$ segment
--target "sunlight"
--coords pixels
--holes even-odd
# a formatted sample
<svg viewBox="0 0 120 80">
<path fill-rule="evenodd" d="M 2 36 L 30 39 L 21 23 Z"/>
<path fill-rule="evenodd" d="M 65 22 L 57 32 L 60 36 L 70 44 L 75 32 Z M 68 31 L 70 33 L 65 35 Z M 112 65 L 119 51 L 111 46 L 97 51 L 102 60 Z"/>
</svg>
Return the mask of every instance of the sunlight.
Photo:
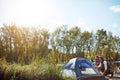
<svg viewBox="0 0 120 80">
<path fill-rule="evenodd" d="M 54 4 L 52 3 L 48 0 L 17 0 L 19 1 L 13 0 L 15 1 L 10 3 L 12 3 L 11 6 L 10 5 L 12 11 L 8 11 L 12 13 L 10 13 L 14 18 L 14 20 L 11 20 L 14 22 L 15 20 L 15 24 L 16 22 L 19 26 L 19 24 L 23 24 L 28 25 L 28 24 L 30 25 L 34 25 L 38 24 L 45 25 L 51 22 L 48 21 L 51 21 L 52 17 L 54 20 L 55 16 L 54 14 L 53 16 L 53 12 L 55 14 L 54 8 L 55 9 L 52 5 Z"/>
</svg>

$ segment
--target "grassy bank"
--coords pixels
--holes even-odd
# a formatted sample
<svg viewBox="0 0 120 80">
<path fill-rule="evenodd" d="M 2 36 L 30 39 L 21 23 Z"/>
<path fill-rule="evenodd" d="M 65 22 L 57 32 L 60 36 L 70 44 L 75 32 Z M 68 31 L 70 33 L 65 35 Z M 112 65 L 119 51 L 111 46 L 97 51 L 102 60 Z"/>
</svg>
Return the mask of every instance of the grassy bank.
<svg viewBox="0 0 120 80">
<path fill-rule="evenodd" d="M 62 77 L 62 76 L 60 72 L 60 68 L 61 68 L 60 66 L 56 66 L 56 64 L 46 64 L 41 61 L 39 61 L 39 63 L 35 61 L 34 60 L 31 64 L 27 65 L 23 65 L 14 63 L 9 63 L 4 60 L 5 59 L 0 59 L 0 80 L 70 80 L 72 79 Z"/>
</svg>

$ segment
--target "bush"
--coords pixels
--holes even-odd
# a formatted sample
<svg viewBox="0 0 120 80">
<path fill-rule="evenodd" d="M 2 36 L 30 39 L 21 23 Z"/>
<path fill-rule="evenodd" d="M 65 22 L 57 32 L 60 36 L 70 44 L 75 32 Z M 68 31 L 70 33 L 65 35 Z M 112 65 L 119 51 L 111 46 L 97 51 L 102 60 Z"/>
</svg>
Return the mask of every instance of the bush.
<svg viewBox="0 0 120 80">
<path fill-rule="evenodd" d="M 71 79 L 63 77 L 62 76 L 60 72 L 60 66 L 58 66 L 55 64 L 50 64 L 40 63 L 41 61 L 39 63 L 33 62 L 32 63 L 28 65 L 24 65 L 13 63 L 12 64 L 8 63 L 4 60 L 0 60 L 0 80 L 71 80 Z"/>
</svg>

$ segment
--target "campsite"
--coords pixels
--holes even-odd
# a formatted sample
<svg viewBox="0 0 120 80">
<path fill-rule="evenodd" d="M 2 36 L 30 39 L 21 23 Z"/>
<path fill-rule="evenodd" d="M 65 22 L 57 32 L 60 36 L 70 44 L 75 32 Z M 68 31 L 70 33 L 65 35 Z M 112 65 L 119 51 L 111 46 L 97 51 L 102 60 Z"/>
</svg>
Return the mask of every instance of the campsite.
<svg viewBox="0 0 120 80">
<path fill-rule="evenodd" d="M 81 79 L 79 80 L 96 80 L 94 79 L 99 80 L 107 80 L 104 78 L 105 77 L 101 75 L 95 68 L 90 61 L 84 58 L 83 58 L 77 57 L 79 58 L 74 58 L 69 61 L 65 64 L 64 64 L 62 68 L 63 70 L 63 74 L 62 72 L 63 76 L 72 77 L 76 78 L 77 80 Z"/>
<path fill-rule="evenodd" d="M 0 0 L 0 80 L 120 80 L 120 0 Z"/>
<path fill-rule="evenodd" d="M 81 80 L 119 80 L 120 78 L 120 74 L 119 76 L 120 73 L 118 72 L 114 74 L 115 75 L 111 77 L 110 75 L 108 76 L 104 76 L 101 74 L 100 73 L 94 66 L 93 63 L 86 59 L 84 58 L 78 57 L 76 58 L 70 59 L 69 61 L 62 66 L 62 72 L 63 76 L 65 76 L 75 78 L 78 80 L 80 79 Z M 116 60 L 115 63 L 118 63 Z M 120 63 L 118 64 L 119 66 L 120 64 Z"/>
<path fill-rule="evenodd" d="M 41 80 L 49 80 L 47 79 L 54 80 L 74 80 L 74 78 L 68 77 L 62 75 L 60 69 L 63 66 L 57 66 L 57 64 L 63 64 L 73 58 L 79 57 L 84 58 L 85 58 L 89 61 L 84 61 L 91 65 L 84 64 L 88 67 L 92 67 L 91 69 L 85 69 L 84 67 L 80 70 L 90 70 L 90 74 L 97 74 L 97 72 L 92 66 L 91 63 L 94 59 L 96 55 L 99 55 L 109 62 L 110 61 L 119 61 L 120 57 L 119 51 L 119 37 L 113 37 L 112 40 L 108 33 L 104 29 L 98 30 L 97 30 L 96 34 L 93 34 L 89 32 L 83 31 L 85 32 L 80 32 L 79 27 L 75 27 L 67 30 L 67 26 L 60 27 L 58 31 L 58 29 L 51 35 L 49 34 L 46 29 L 37 28 L 19 27 L 15 25 L 4 25 L 4 26 L 0 28 L 1 32 L 0 39 L 0 45 L 1 43 L 0 50 L 0 80 L 32 80 L 36 79 Z M 115 73 L 119 66 L 119 63 L 115 62 L 111 62 L 109 63 L 114 73 Z M 78 73 L 77 77 L 83 77 L 80 75 L 81 73 L 79 69 L 74 72 Z M 117 74 L 111 77 L 119 80 L 119 74 Z M 116 44 L 111 44 L 113 40 L 113 38 L 116 40 Z M 48 47 L 49 45 L 53 46 L 53 49 L 49 49 Z M 76 50 L 74 52 L 74 47 L 70 47 L 73 45 L 76 46 Z M 113 48 L 112 46 L 116 47 L 113 51 L 111 48 Z M 98 74 L 98 76 L 96 77 L 102 76 Z M 85 44 L 91 44 L 89 45 L 85 46 L 87 45 Z M 80 62 L 78 58 L 78 62 L 82 63 Z M 72 63 L 70 67 L 72 68 Z M 68 33 L 69 31 L 69 35 L 68 37 Z M 101 33 L 105 33 L 105 35 L 103 34 Z M 48 41 L 52 41 L 48 43 Z M 97 41 L 96 43 L 93 41 Z M 112 45 L 110 46 L 106 46 L 108 45 Z M 109 76 L 107 77 L 111 79 Z M 88 74 L 87 76 L 84 77 L 88 77 Z M 106 41 L 103 40 L 106 39 Z M 107 40 L 106 38 L 107 35 Z"/>
</svg>

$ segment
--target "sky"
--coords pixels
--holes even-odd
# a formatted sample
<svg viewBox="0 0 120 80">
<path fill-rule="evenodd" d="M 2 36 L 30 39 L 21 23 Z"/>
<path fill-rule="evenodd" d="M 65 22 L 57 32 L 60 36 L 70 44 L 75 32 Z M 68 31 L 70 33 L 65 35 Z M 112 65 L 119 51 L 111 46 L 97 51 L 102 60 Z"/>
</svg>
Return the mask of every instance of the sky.
<svg viewBox="0 0 120 80">
<path fill-rule="evenodd" d="M 89 32 L 95 31 L 99 29 L 104 29 L 113 33 L 113 35 L 120 36 L 120 0 L 0 0 L 0 25 L 2 28 L 3 24 L 7 24 L 12 25 L 10 24 L 15 24 L 19 26 L 32 26 L 43 27 L 47 29 L 52 32 L 53 31 L 58 27 L 63 26 L 61 25 L 66 25 L 70 28 L 71 27 L 77 26 L 81 28 L 82 31 L 91 31 Z"/>
</svg>

